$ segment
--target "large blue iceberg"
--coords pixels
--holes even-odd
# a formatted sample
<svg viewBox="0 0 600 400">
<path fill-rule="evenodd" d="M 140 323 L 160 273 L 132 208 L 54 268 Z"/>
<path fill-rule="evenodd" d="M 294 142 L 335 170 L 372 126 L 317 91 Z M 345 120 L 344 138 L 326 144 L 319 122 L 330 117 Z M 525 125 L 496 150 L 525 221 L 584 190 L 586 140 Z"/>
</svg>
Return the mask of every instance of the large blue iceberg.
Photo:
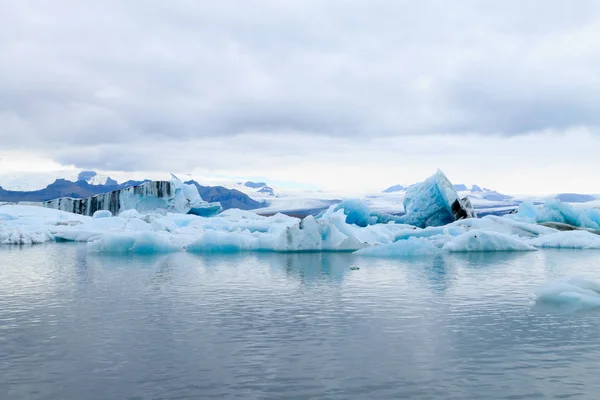
<svg viewBox="0 0 600 400">
<path fill-rule="evenodd" d="M 452 184 L 440 169 L 435 174 L 424 181 L 420 183 L 410 186 L 407 190 L 404 203 L 405 214 L 399 222 L 412 225 L 423 228 L 429 226 L 442 226 L 466 218 L 475 218 L 476 214 L 468 198 L 461 199 L 458 195 Z"/>
<path fill-rule="evenodd" d="M 434 175 L 422 182 L 411 186 L 407 190 L 404 203 L 405 214 L 401 216 L 371 210 L 368 205 L 357 199 L 345 200 L 338 205 L 335 210 L 342 210 L 346 216 L 346 223 L 364 227 L 370 225 L 394 222 L 424 228 L 430 226 L 443 226 L 458 220 L 468 218 L 475 218 L 476 214 L 468 198 L 460 199 L 454 187 L 442 171 L 438 170 Z"/>
</svg>

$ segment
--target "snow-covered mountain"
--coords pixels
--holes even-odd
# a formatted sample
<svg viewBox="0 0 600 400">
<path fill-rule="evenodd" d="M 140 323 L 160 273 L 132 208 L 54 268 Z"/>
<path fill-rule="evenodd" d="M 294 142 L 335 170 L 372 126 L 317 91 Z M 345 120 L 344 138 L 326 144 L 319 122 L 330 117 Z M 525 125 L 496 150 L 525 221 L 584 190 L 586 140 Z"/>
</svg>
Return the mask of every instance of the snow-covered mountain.
<svg viewBox="0 0 600 400">
<path fill-rule="evenodd" d="M 91 185 L 100 185 L 113 186 L 118 185 L 118 182 L 107 175 L 100 175 L 96 173 L 98 172 L 92 171 L 81 171 L 78 176 L 78 181 L 85 181 Z"/>
<path fill-rule="evenodd" d="M 257 182 L 248 181 L 244 182 L 237 182 L 232 188 L 240 191 L 257 200 L 270 199 L 268 198 L 278 197 L 278 193 L 271 187 L 264 182 Z"/>
</svg>

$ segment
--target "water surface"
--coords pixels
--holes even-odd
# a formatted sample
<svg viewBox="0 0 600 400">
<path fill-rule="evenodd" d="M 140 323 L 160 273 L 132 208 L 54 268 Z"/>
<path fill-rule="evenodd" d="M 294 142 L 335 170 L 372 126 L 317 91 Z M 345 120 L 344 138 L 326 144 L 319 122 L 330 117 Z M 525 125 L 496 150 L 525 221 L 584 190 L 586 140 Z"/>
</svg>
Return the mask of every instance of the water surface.
<svg viewBox="0 0 600 400">
<path fill-rule="evenodd" d="M 535 306 L 533 289 L 543 282 L 574 275 L 600 280 L 600 251 L 551 251 L 452 255 L 391 260 L 372 259 L 337 253 L 212 255 L 202 256 L 183 253 L 148 256 L 88 255 L 83 244 L 51 244 L 32 247 L 0 247 L 0 393 L 1 399 L 376 399 L 401 398 L 424 399 L 500 399 L 567 398 L 596 399 L 600 397 L 600 311 L 590 310 L 576 312 Z"/>
</svg>

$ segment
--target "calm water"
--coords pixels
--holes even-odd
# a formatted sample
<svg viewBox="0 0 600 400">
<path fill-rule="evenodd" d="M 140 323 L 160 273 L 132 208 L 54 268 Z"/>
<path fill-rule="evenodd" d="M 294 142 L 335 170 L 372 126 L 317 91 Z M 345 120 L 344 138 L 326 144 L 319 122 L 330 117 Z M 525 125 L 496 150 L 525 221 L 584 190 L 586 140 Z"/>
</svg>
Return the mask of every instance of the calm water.
<svg viewBox="0 0 600 400">
<path fill-rule="evenodd" d="M 600 311 L 570 312 L 534 306 L 533 288 L 542 283 L 572 274 L 600 280 L 600 251 L 549 251 L 521 254 L 477 254 L 397 260 L 362 259 L 350 254 L 264 254 L 197 256 L 183 253 L 157 256 L 89 256 L 82 245 L 57 244 L 34 247 L 0 247 L 0 399 L 188 399 L 211 398 L 242 399 L 459 399 L 600 398 Z"/>
</svg>

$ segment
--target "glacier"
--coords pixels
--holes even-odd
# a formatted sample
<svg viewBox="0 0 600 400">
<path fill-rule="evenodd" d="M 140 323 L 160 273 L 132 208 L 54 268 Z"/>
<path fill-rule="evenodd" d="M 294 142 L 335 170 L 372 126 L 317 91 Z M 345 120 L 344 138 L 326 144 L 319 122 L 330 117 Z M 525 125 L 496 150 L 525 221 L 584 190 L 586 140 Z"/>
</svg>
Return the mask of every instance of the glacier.
<svg viewBox="0 0 600 400">
<path fill-rule="evenodd" d="M 218 214 L 222 209 L 219 203 L 209 203 L 202 200 L 195 185 L 185 184 L 175 177 L 169 181 L 153 181 L 86 198 L 59 198 L 41 203 L 43 207 L 89 216 L 100 210 L 105 210 L 117 215 L 123 211 L 133 209 L 142 212 L 148 212 L 162 210 L 173 212 L 186 213 L 202 216 L 210 216 Z"/>
</svg>

